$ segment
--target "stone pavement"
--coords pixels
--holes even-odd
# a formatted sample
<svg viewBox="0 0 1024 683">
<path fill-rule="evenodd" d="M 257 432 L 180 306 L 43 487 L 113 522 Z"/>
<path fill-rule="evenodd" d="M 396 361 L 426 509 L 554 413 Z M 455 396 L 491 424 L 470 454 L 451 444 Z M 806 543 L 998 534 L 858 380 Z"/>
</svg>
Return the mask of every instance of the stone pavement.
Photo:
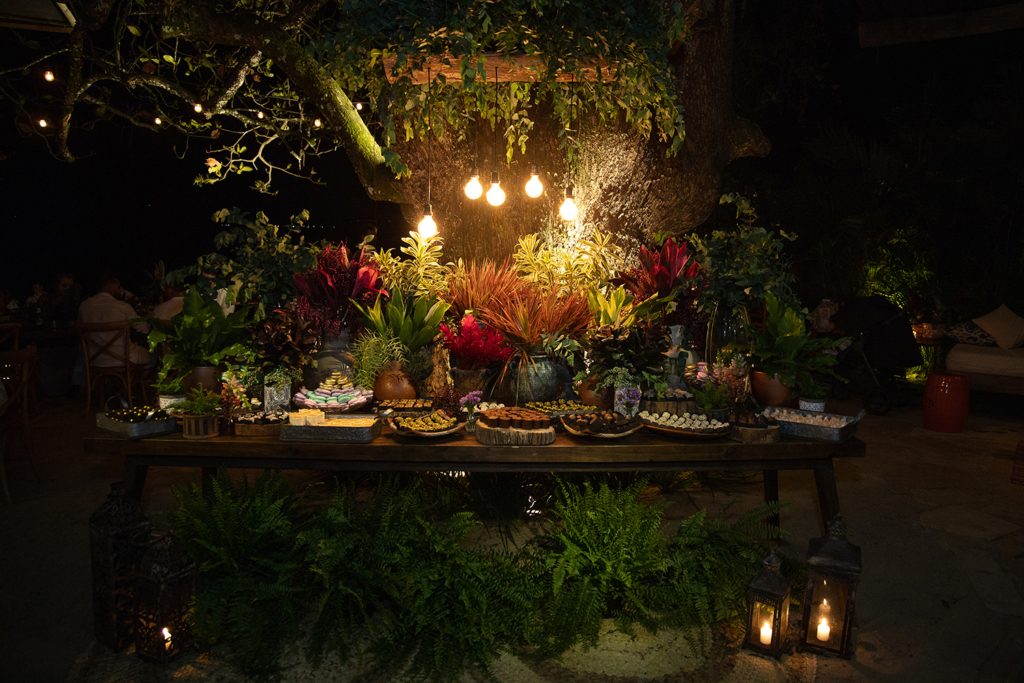
<svg viewBox="0 0 1024 683">
<path fill-rule="evenodd" d="M 1024 398 L 975 393 L 967 426 L 961 434 L 938 434 L 922 429 L 920 401 L 883 417 L 866 416 L 857 434 L 869 444 L 867 459 L 836 461 L 839 491 L 852 542 L 863 547 L 864 571 L 858 593 L 857 651 L 852 661 L 797 655 L 776 663 L 746 654 L 731 654 L 727 663 L 698 680 L 823 682 L 888 681 L 895 683 L 1021 683 L 1024 671 L 1024 487 L 1009 483 L 1013 456 L 1024 425 Z M 91 677 L 82 667 L 98 670 L 110 657 L 94 646 L 92 636 L 87 519 L 120 474 L 121 463 L 83 453 L 80 439 L 92 429 L 79 400 L 44 398 L 33 424 L 38 482 L 33 479 L 24 442 L 15 435 L 5 460 L 15 504 L 0 510 L 0 682 L 55 683 L 71 680 L 118 680 Z M 667 634 L 628 645 L 610 633 L 596 654 L 567 656 L 561 663 L 523 673 L 515 662 L 502 661 L 498 680 L 583 681 L 696 680 L 681 667 L 672 671 L 669 654 L 683 654 Z M 815 512 L 813 478 L 808 472 L 781 472 L 782 525 L 789 535 L 782 551 L 803 558 L 808 538 L 821 535 Z M 758 503 L 761 487 L 757 476 L 723 490 L 690 492 L 673 496 L 666 516 L 682 519 L 701 507 L 737 514 Z M 172 506 L 171 486 L 191 482 L 199 473 L 154 467 L 149 476 L 144 504 L 148 512 Z M 853 414 L 859 408 L 857 398 L 829 404 L 829 411 Z M 171 671 L 153 671 L 119 680 L 170 680 Z M 634 669 L 598 671 L 592 669 L 600 661 Z M 195 657 L 195 667 L 218 666 L 215 657 Z M 348 680 L 336 670 L 323 680 Z M 224 671 L 208 679 L 237 680 Z"/>
</svg>

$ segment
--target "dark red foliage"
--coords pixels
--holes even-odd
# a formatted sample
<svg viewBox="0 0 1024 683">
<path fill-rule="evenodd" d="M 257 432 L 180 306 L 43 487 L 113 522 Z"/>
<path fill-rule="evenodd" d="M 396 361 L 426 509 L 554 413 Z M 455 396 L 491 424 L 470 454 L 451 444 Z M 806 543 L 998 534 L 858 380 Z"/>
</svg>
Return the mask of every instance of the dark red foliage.
<svg viewBox="0 0 1024 683">
<path fill-rule="evenodd" d="M 457 329 L 452 329 L 443 323 L 440 327 L 445 345 L 458 362 L 458 367 L 464 369 L 479 369 L 496 362 L 503 362 L 512 356 L 513 349 L 507 345 L 499 332 L 484 327 L 471 315 L 465 315 Z"/>
<path fill-rule="evenodd" d="M 369 250 L 364 244 L 356 255 L 343 244 L 327 244 L 317 258 L 317 267 L 304 273 L 296 274 L 294 279 L 297 292 L 298 313 L 310 323 L 320 338 L 336 338 L 343 329 L 350 329 L 357 320 L 352 300 L 363 304 L 373 303 L 379 293 L 388 294 L 383 288 L 380 274 L 372 262 Z"/>
<path fill-rule="evenodd" d="M 643 301 L 656 293 L 660 299 L 666 297 L 680 284 L 680 280 L 692 278 L 698 272 L 698 265 L 687 253 L 688 244 L 684 241 L 681 246 L 675 242 L 674 238 L 669 238 L 659 251 L 650 251 L 642 246 L 639 253 L 640 265 L 628 270 L 611 282 L 616 285 L 624 285 L 633 295 L 636 300 Z"/>
</svg>

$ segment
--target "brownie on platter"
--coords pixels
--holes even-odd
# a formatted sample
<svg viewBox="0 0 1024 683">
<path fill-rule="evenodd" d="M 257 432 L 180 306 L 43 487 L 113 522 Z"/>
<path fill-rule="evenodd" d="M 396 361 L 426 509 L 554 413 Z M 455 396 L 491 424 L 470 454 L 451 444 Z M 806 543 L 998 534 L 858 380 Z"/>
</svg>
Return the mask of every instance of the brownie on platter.
<svg viewBox="0 0 1024 683">
<path fill-rule="evenodd" d="M 562 418 L 566 425 L 575 431 L 586 432 L 593 434 L 621 434 L 636 428 L 639 423 L 639 418 L 630 418 L 614 411 L 601 411 L 599 412 L 570 414 Z"/>
<path fill-rule="evenodd" d="M 550 427 L 550 417 L 543 412 L 525 408 L 507 407 L 488 410 L 481 413 L 480 418 L 486 426 L 491 428 L 533 430 L 545 429 Z"/>
</svg>

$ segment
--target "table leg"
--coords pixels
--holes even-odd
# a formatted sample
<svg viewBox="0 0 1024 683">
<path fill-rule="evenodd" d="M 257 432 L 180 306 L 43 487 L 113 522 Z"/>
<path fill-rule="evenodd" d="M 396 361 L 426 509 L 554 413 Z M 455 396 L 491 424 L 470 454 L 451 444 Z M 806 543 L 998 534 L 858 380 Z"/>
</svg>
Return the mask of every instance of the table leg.
<svg viewBox="0 0 1024 683">
<path fill-rule="evenodd" d="M 771 502 L 778 503 L 779 498 L 778 479 L 778 470 L 763 470 L 764 499 L 767 504 Z M 775 527 L 780 527 L 780 518 L 779 514 L 774 514 L 766 520 Z"/>
<path fill-rule="evenodd" d="M 141 504 L 143 491 L 148 470 L 148 465 L 139 463 L 133 456 L 129 455 L 125 457 L 123 476 L 124 484 L 132 499 Z"/>
<path fill-rule="evenodd" d="M 832 458 L 823 461 L 814 470 L 814 475 L 818 498 L 819 508 L 822 519 L 822 529 L 827 535 L 827 525 L 834 517 L 840 513 L 840 506 Z"/>
<path fill-rule="evenodd" d="M 213 467 L 203 467 L 201 470 L 201 489 L 204 496 L 208 498 L 213 496 L 212 482 L 217 473 L 217 468 Z"/>
</svg>

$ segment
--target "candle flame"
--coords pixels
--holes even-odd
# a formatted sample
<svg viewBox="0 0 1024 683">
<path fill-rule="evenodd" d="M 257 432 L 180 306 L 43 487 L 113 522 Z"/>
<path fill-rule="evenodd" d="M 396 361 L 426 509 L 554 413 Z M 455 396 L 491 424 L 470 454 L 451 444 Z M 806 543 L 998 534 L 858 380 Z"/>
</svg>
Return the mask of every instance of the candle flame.
<svg viewBox="0 0 1024 683">
<path fill-rule="evenodd" d="M 826 605 L 827 605 L 827 599 L 823 599 L 823 606 Z"/>
<path fill-rule="evenodd" d="M 826 618 L 822 618 L 820 622 L 820 625 L 825 626 L 827 626 L 827 622 Z"/>
<path fill-rule="evenodd" d="M 764 628 L 768 628 L 770 626 L 768 621 L 765 621 L 763 627 Z"/>
</svg>

